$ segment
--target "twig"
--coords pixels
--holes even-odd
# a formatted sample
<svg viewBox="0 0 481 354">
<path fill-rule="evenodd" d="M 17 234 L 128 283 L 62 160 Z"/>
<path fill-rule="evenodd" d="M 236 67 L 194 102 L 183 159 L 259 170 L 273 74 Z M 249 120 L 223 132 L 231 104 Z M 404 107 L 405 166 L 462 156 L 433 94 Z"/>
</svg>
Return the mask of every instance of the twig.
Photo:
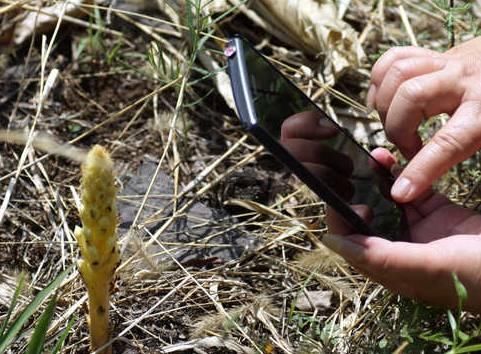
<svg viewBox="0 0 481 354">
<path fill-rule="evenodd" d="M 448 30 L 449 44 L 449 48 L 453 48 L 455 45 L 455 33 L 454 12 L 454 0 L 450 0 L 449 7 L 447 23 Z"/>
<path fill-rule="evenodd" d="M 404 5 L 399 5 L 398 7 L 401 19 L 404 26 L 408 35 L 412 45 L 417 47 L 418 43 L 414 34 L 413 30 L 406 12 L 403 6 Z"/>
</svg>

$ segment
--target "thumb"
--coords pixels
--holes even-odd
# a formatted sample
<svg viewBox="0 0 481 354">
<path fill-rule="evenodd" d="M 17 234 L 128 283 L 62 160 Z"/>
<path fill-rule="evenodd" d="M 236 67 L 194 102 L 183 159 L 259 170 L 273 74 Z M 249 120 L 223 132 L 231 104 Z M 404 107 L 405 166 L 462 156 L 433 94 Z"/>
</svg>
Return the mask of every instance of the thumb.
<svg viewBox="0 0 481 354">
<path fill-rule="evenodd" d="M 324 245 L 344 258 L 349 263 L 372 280 L 380 283 L 391 290 L 406 296 L 417 298 L 419 297 L 416 293 L 419 287 L 433 279 L 440 280 L 440 277 L 451 274 L 442 270 L 446 267 L 445 260 L 452 258 L 450 254 L 446 254 L 446 249 L 435 243 L 427 243 L 423 244 L 404 242 L 394 242 L 377 237 L 357 235 L 344 236 L 330 235 L 325 235 L 322 240 Z"/>
<path fill-rule="evenodd" d="M 443 128 L 437 132 L 434 136 L 413 158 L 407 165 L 396 181 L 392 188 L 391 192 L 393 199 L 400 203 L 406 203 L 414 200 L 431 187 L 433 182 L 440 177 L 456 164 L 463 161 L 468 158 L 481 148 L 481 124 L 476 121 L 480 115 L 481 111 L 479 102 L 471 101 L 463 104 Z"/>
<path fill-rule="evenodd" d="M 372 280 L 399 294 L 434 304 L 449 306 L 456 304 L 456 297 L 451 281 L 449 269 L 452 265 L 452 271 L 456 271 L 454 252 L 447 252 L 443 244 L 429 243 L 424 244 L 400 242 L 393 242 L 376 237 L 369 237 L 357 235 L 352 235 L 346 237 L 329 235 L 321 240 L 326 246 L 343 257 L 353 266 Z"/>
<path fill-rule="evenodd" d="M 423 268 L 426 263 L 426 245 L 404 242 L 394 242 L 378 237 L 372 236 L 356 235 L 342 236 L 327 234 L 322 239 L 322 243 L 330 249 L 345 258 L 348 262 L 357 267 L 367 270 L 372 274 L 394 273 L 409 270 L 413 270 Z"/>
</svg>

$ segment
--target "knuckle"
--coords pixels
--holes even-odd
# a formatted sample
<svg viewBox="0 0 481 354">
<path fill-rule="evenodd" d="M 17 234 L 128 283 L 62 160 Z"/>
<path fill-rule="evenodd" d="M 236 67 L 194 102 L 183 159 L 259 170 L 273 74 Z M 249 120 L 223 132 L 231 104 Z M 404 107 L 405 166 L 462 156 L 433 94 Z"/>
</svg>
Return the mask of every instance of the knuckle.
<svg viewBox="0 0 481 354">
<path fill-rule="evenodd" d="M 392 264 L 391 260 L 389 256 L 390 252 L 382 252 L 384 253 L 379 253 L 373 254 L 372 258 L 371 259 L 370 269 L 371 267 L 374 271 L 375 269 L 375 273 L 383 274 L 387 274 L 392 271 Z"/>
<path fill-rule="evenodd" d="M 404 81 L 408 76 L 408 73 L 410 69 L 410 67 L 406 62 L 406 60 L 400 60 L 402 61 L 397 61 L 392 65 L 390 69 L 390 73 L 394 79 L 398 80 L 398 82 Z"/>
<path fill-rule="evenodd" d="M 401 57 L 402 57 L 404 52 L 411 47 L 394 47 L 386 51 L 378 60 L 375 64 L 372 69 L 372 77 L 371 79 L 373 83 L 378 85 L 382 81 L 383 77 L 381 76 L 383 72 L 386 73 L 387 71 L 385 69 L 387 65 L 391 65 L 389 63 L 395 62 Z"/>
<path fill-rule="evenodd" d="M 440 150 L 440 153 L 455 153 L 464 151 L 465 149 L 464 145 L 460 139 L 457 135 L 448 130 L 441 130 L 433 137 L 432 142 L 437 149 Z"/>
<path fill-rule="evenodd" d="M 423 86 L 420 80 L 416 78 L 410 80 L 405 82 L 400 86 L 399 91 L 399 95 L 406 101 L 411 104 L 419 105 L 419 102 L 424 102 L 424 91 Z"/>
<path fill-rule="evenodd" d="M 478 75 L 480 72 L 481 58 L 477 55 L 466 55 L 463 59 L 460 64 L 461 68 L 460 70 L 463 77 L 469 77 Z"/>
<path fill-rule="evenodd" d="M 401 56 L 407 51 L 409 51 L 417 47 L 409 46 L 399 46 L 397 47 L 390 48 L 385 54 L 387 58 L 388 57 L 395 59 Z"/>
</svg>

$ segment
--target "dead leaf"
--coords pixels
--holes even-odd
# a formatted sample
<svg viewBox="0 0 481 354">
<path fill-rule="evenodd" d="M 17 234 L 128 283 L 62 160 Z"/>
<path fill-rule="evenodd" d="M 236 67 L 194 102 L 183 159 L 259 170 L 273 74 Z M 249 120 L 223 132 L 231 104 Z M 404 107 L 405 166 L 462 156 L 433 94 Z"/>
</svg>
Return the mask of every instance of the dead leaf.
<svg viewBox="0 0 481 354">
<path fill-rule="evenodd" d="M 476 0 L 473 5 L 473 12 L 477 17 L 481 18 L 481 0 Z"/>
<path fill-rule="evenodd" d="M 54 5 L 41 8 L 41 2 L 37 2 L 38 11 L 34 11 L 35 6 L 29 6 L 30 11 L 23 7 L 21 11 L 27 11 L 25 16 L 20 21 L 16 23 L 13 33 L 13 43 L 19 45 L 34 34 L 39 34 L 46 33 L 54 29 L 58 21 L 58 19 L 64 16 L 76 17 L 76 18 L 85 16 L 87 13 L 80 5 L 87 4 L 92 4 L 93 0 L 71 0 L 68 2 L 59 2 Z"/>
<path fill-rule="evenodd" d="M 225 0 L 202 0 L 201 3 L 204 12 L 208 14 L 221 13 L 223 13 L 229 10 L 232 6 Z"/>
<path fill-rule="evenodd" d="M 338 0 L 338 13 L 337 17 L 338 19 L 342 19 L 344 16 L 351 3 L 351 0 Z"/>
<path fill-rule="evenodd" d="M 218 91 L 223 97 L 226 103 L 231 109 L 236 110 L 236 107 L 232 91 L 229 77 L 225 71 L 221 69 L 221 65 L 211 56 L 209 51 L 199 53 L 198 57 L 201 62 L 206 69 L 210 72 L 215 72 L 214 80 L 216 87 Z"/>
<path fill-rule="evenodd" d="M 301 311 L 311 311 L 329 308 L 331 305 L 331 299 L 334 292 L 331 291 L 318 290 L 320 291 L 306 291 L 301 295 L 297 298 L 295 306 Z"/>
<path fill-rule="evenodd" d="M 258 0 L 252 2 L 253 8 L 260 14 L 262 18 L 270 24 L 266 29 L 279 38 L 279 32 L 283 35 L 279 39 L 312 55 L 318 55 L 322 54 L 326 56 L 326 70 L 324 74 L 328 76 L 332 73 L 336 78 L 348 68 L 358 68 L 365 56 L 364 52 L 359 41 L 357 32 L 345 22 L 338 18 L 336 6 L 333 1 L 299 0 Z"/>
<path fill-rule="evenodd" d="M 17 4 L 10 4 L 0 8 L 0 45 L 6 45 L 10 44 L 12 40 L 16 22 L 18 21 L 19 9 Z"/>
<path fill-rule="evenodd" d="M 9 276 L 5 274 L 1 274 L 0 277 L 0 304 L 3 306 L 8 307 L 10 303 L 11 304 L 14 294 L 16 287 L 16 277 L 14 276 Z"/>
<path fill-rule="evenodd" d="M 177 353 L 189 351 L 190 352 L 200 352 L 196 350 L 198 350 L 202 353 L 204 349 L 206 350 L 215 348 L 218 351 L 223 348 L 226 350 L 233 351 L 237 353 L 246 354 L 252 354 L 256 351 L 245 346 L 243 346 L 231 339 L 225 338 L 226 339 L 211 336 L 200 339 L 196 339 L 185 342 L 181 342 L 165 346 L 160 348 L 160 352 L 165 353 Z"/>
<path fill-rule="evenodd" d="M 34 148 L 48 153 L 54 155 L 62 156 L 73 161 L 81 163 L 84 161 L 86 155 L 86 151 L 67 143 L 60 143 L 52 136 L 42 132 L 35 132 L 31 140 L 31 144 Z M 0 129 L 0 142 L 4 142 L 12 144 L 25 145 L 29 142 L 29 135 L 27 132 L 18 130 L 8 130 Z"/>
</svg>

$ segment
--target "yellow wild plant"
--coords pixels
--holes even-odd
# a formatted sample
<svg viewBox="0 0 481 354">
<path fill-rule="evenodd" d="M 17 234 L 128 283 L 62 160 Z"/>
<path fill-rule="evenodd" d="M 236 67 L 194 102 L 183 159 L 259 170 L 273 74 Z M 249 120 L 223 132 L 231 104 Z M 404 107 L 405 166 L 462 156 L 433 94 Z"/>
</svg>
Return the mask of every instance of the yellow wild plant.
<svg viewBox="0 0 481 354">
<path fill-rule="evenodd" d="M 82 166 L 81 196 L 82 204 L 80 215 L 82 227 L 76 227 L 75 233 L 82 259 L 77 263 L 88 293 L 89 320 L 88 318 L 92 351 L 102 347 L 110 340 L 109 307 L 110 288 L 114 279 L 114 274 L 120 260 L 120 254 L 117 242 L 116 227 L 117 229 L 116 188 L 114 182 L 113 163 L 108 153 L 103 147 L 96 145 L 89 152 Z M 102 354 L 111 354 L 110 346 L 98 352 Z"/>
</svg>

